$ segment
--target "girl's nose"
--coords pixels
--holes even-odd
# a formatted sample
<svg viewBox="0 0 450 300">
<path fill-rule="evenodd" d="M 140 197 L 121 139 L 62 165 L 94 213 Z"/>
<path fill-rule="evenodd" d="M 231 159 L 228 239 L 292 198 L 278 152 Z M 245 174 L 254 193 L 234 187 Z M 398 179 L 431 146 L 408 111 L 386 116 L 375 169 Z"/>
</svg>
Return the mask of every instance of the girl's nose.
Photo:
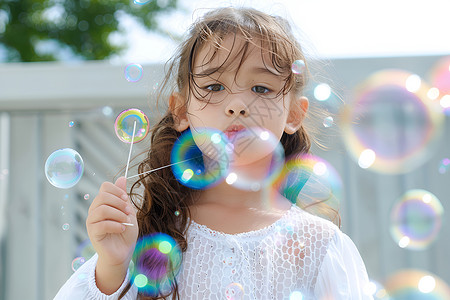
<svg viewBox="0 0 450 300">
<path fill-rule="evenodd" d="M 238 99 L 234 98 L 236 99 L 233 99 L 227 104 L 225 113 L 229 116 L 243 116 L 247 117 L 249 114 L 249 110 L 248 108 L 242 100 Z"/>
</svg>

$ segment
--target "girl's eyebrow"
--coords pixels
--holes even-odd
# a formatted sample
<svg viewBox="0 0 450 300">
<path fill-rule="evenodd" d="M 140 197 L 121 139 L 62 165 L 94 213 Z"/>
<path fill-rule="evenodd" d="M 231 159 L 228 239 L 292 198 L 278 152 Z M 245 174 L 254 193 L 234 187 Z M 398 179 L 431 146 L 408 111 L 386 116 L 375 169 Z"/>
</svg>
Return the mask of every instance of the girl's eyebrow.
<svg viewBox="0 0 450 300">
<path fill-rule="evenodd" d="M 262 73 L 267 74 L 273 76 L 278 76 L 282 75 L 282 74 L 273 69 L 272 70 L 268 68 L 264 67 L 254 67 L 249 70 L 250 73 L 260 74 Z M 197 76 L 206 76 L 211 75 L 217 72 L 223 73 L 226 69 L 222 66 L 220 67 L 213 67 L 206 69 L 201 72 L 197 73 L 194 74 Z"/>
</svg>

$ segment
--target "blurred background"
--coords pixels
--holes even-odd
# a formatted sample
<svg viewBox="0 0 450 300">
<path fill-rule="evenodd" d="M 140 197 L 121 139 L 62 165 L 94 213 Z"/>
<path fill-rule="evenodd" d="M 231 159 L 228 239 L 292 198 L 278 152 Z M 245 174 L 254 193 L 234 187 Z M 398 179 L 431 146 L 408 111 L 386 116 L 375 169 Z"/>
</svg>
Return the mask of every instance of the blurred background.
<svg viewBox="0 0 450 300">
<path fill-rule="evenodd" d="M 372 283 L 366 290 L 378 299 L 450 299 L 450 261 L 448 257 L 450 225 L 447 216 L 450 194 L 446 185 L 450 183 L 450 130 L 448 119 L 450 112 L 450 52 L 448 16 L 450 4 L 447 0 L 416 1 L 369 1 L 295 0 L 275 1 L 125 0 L 106 1 L 94 0 L 0 0 L 0 299 L 52 299 L 63 284 L 80 265 L 93 254 L 85 227 L 87 211 L 102 182 L 124 172 L 131 143 L 120 139 L 116 132 L 121 125 L 117 115 L 131 108 L 140 109 L 148 118 L 149 125 L 154 124 L 165 110 L 164 104 L 157 105 L 155 100 L 165 65 L 191 22 L 211 8 L 225 6 L 249 6 L 284 17 L 291 21 L 311 63 L 313 76 L 305 92 L 313 107 L 326 111 L 325 115 L 308 120 L 309 125 L 322 129 L 318 138 L 326 147 L 313 146 L 313 173 L 298 197 L 312 197 L 316 184 L 325 187 L 327 196 L 339 211 L 342 219 L 342 229 L 356 244 L 366 265 Z M 63 156 L 63 162 L 75 165 L 69 183 L 46 177 L 46 171 Z M 149 137 L 133 145 L 131 176 L 137 173 L 135 165 L 149 145 Z"/>
</svg>

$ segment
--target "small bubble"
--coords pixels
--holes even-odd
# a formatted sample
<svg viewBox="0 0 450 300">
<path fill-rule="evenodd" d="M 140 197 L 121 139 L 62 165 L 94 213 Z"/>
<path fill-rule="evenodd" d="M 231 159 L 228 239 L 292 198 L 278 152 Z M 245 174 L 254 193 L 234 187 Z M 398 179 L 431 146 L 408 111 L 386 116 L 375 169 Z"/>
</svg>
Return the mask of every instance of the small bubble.
<svg viewBox="0 0 450 300">
<path fill-rule="evenodd" d="M 303 60 L 295 60 L 291 67 L 294 74 L 302 74 L 305 69 L 305 64 Z"/>
<path fill-rule="evenodd" d="M 70 121 L 69 123 L 69 127 L 73 127 L 75 125 L 74 121 Z"/>
<path fill-rule="evenodd" d="M 90 196 L 89 194 L 85 194 L 84 197 L 85 200 L 87 200 L 91 197 Z"/>
<path fill-rule="evenodd" d="M 333 125 L 334 121 L 334 120 L 331 116 L 327 116 L 329 117 L 324 118 L 323 122 L 323 126 L 327 128 L 331 127 Z"/>
<path fill-rule="evenodd" d="M 177 210 L 177 212 L 176 210 L 174 214 L 176 215 L 174 216 L 179 216 L 180 214 L 181 213 Z"/>
<path fill-rule="evenodd" d="M 128 64 L 125 68 L 125 77 L 127 81 L 131 82 L 135 82 L 139 81 L 142 77 L 143 73 L 143 68 L 140 64 L 132 63 L 130 64 Z"/>
<path fill-rule="evenodd" d="M 62 226 L 62 229 L 65 231 L 69 230 L 70 226 L 68 223 L 64 223 Z"/>
</svg>

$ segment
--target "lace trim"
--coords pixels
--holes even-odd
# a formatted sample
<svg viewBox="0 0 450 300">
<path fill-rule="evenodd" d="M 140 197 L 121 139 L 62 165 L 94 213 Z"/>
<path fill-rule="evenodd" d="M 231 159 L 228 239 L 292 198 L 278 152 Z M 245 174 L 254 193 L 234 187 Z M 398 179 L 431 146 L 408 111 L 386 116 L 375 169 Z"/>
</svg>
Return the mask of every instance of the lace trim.
<svg viewBox="0 0 450 300">
<path fill-rule="evenodd" d="M 263 228 L 251 231 L 233 234 L 230 234 L 215 230 L 212 229 L 204 225 L 196 223 L 194 220 L 190 220 L 191 224 L 191 229 L 198 232 L 211 237 L 257 237 L 264 236 L 282 222 L 289 216 L 293 213 L 296 208 L 299 209 L 294 203 L 291 208 L 284 213 L 279 219 L 270 225 Z"/>
</svg>

